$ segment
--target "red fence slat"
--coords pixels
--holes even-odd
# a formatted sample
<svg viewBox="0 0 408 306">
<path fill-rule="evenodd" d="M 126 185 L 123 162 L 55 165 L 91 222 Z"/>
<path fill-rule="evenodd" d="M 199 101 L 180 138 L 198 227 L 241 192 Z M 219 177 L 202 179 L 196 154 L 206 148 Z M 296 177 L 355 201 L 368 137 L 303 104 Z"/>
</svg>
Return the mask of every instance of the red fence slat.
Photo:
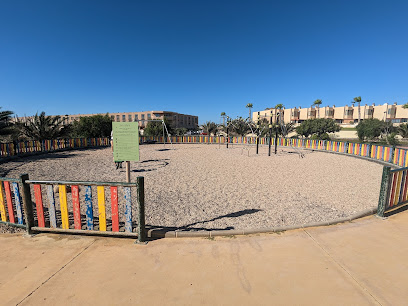
<svg viewBox="0 0 408 306">
<path fill-rule="evenodd" d="M 41 185 L 37 184 L 34 184 L 34 191 L 35 199 L 37 214 L 38 226 L 41 227 L 45 227 L 44 213 L 43 208 L 43 202 L 42 198 Z"/>
<path fill-rule="evenodd" d="M 111 195 L 111 211 L 112 227 L 112 231 L 117 232 L 119 231 L 119 222 L 118 203 L 118 194 L 117 187 L 110 187 Z"/>
</svg>

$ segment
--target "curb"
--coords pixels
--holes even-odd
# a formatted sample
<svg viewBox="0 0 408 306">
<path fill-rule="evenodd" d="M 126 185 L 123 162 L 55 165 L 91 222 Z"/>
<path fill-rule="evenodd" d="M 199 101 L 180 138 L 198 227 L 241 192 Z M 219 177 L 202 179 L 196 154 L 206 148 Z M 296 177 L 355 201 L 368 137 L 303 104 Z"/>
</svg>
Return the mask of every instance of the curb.
<svg viewBox="0 0 408 306">
<path fill-rule="evenodd" d="M 278 227 L 264 228 L 260 228 L 241 230 L 212 230 L 203 231 L 205 230 L 195 231 L 178 231 L 152 230 L 148 230 L 147 237 L 150 238 L 188 238 L 186 237 L 194 238 L 199 237 L 210 238 L 224 236 L 247 235 L 253 234 L 268 233 L 274 233 L 287 231 L 292 230 L 308 228 L 312 227 L 329 226 L 352 221 L 357 219 L 375 214 L 377 212 L 377 208 L 372 208 L 363 211 L 359 213 L 353 215 L 349 217 L 336 219 L 335 220 L 318 222 L 300 225 L 294 225 Z"/>
</svg>

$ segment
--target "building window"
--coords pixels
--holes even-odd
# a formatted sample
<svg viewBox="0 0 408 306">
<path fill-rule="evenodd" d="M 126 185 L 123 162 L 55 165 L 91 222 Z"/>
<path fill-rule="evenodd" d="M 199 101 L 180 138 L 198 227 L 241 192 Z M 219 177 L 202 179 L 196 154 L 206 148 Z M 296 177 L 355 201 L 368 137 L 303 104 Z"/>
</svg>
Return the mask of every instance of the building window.
<svg viewBox="0 0 408 306">
<path fill-rule="evenodd" d="M 114 116 L 112 114 L 111 119 L 113 122 L 114 120 Z"/>
<path fill-rule="evenodd" d="M 373 115 L 373 109 L 366 109 L 365 114 L 368 115 Z"/>
<path fill-rule="evenodd" d="M 138 119 L 138 115 L 136 113 L 134 116 L 134 120 L 137 121 Z"/>
<path fill-rule="evenodd" d="M 151 119 L 151 114 L 147 114 L 148 121 L 149 120 Z"/>
<path fill-rule="evenodd" d="M 345 110 L 345 115 L 348 116 L 352 116 L 353 114 L 353 110 L 352 109 L 350 110 Z"/>
<path fill-rule="evenodd" d="M 142 120 L 144 120 L 145 119 L 145 115 L 143 113 L 141 116 Z"/>
<path fill-rule="evenodd" d="M 119 115 L 116 115 L 116 121 L 119 122 L 120 122 L 120 118 Z"/>
<path fill-rule="evenodd" d="M 124 115 L 122 115 L 122 122 L 126 122 L 126 116 Z"/>
</svg>

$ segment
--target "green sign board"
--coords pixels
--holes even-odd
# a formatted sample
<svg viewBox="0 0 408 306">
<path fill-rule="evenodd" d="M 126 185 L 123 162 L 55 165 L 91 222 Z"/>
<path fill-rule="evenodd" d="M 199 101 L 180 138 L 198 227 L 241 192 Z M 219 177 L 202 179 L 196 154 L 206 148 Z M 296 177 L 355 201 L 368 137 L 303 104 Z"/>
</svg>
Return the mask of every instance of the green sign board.
<svg viewBox="0 0 408 306">
<path fill-rule="evenodd" d="M 113 148 L 114 160 L 115 162 L 128 161 L 139 161 L 139 139 L 138 122 L 112 122 L 113 140 Z"/>
</svg>

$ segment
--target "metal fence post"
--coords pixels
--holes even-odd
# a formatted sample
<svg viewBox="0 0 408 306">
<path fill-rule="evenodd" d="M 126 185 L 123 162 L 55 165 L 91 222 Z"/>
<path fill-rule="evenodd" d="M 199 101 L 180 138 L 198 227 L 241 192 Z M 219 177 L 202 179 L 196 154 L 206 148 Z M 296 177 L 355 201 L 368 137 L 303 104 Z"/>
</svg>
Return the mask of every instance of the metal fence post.
<svg viewBox="0 0 408 306">
<path fill-rule="evenodd" d="M 139 212 L 138 217 L 138 242 L 143 244 L 146 240 L 145 218 L 145 205 L 144 198 L 145 200 L 144 191 L 144 177 L 137 177 L 137 199 Z"/>
<path fill-rule="evenodd" d="M 388 166 L 383 166 L 383 171 L 381 183 L 380 192 L 378 205 L 377 214 L 380 217 L 384 217 L 384 215 L 386 207 L 386 201 L 388 197 L 389 189 L 389 181 L 391 168 Z"/>
<path fill-rule="evenodd" d="M 31 228 L 35 226 L 34 223 L 33 207 L 30 189 L 30 188 L 29 184 L 25 182 L 30 179 L 28 174 L 23 174 L 19 176 L 22 184 L 22 195 L 24 214 L 26 224 L 27 234 L 31 235 L 33 233 L 32 232 Z"/>
</svg>

